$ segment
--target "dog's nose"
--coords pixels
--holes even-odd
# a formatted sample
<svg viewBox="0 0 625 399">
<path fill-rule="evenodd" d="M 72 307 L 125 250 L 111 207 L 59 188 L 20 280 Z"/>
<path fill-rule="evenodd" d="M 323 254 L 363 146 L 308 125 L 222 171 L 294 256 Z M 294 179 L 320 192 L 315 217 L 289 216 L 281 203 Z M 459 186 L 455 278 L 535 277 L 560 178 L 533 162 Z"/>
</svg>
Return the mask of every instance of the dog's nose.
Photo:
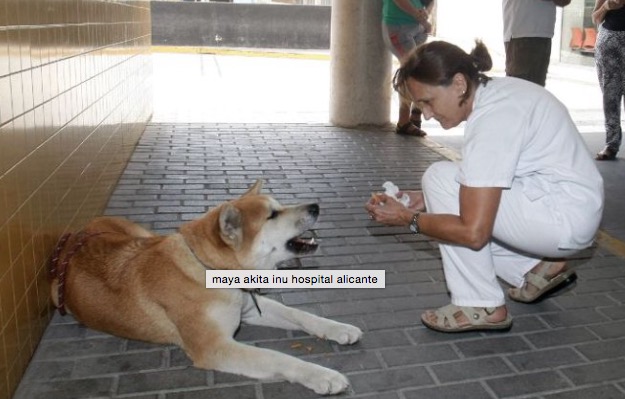
<svg viewBox="0 0 625 399">
<path fill-rule="evenodd" d="M 308 206 L 308 211 L 311 216 L 316 217 L 320 214 L 319 213 L 320 209 L 318 204 L 311 204 L 309 205 Z"/>
</svg>

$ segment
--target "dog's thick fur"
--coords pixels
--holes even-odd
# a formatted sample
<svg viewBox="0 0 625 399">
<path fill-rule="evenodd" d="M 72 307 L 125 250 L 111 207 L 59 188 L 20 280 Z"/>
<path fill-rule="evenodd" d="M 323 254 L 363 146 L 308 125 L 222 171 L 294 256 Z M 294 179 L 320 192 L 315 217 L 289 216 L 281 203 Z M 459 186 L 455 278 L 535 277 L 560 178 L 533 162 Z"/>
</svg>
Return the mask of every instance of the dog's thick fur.
<svg viewBox="0 0 625 399">
<path fill-rule="evenodd" d="M 233 336 L 242 321 L 249 324 L 301 330 L 343 344 L 352 344 L 360 339 L 362 332 L 356 327 L 316 316 L 281 304 L 265 297 L 257 296 L 259 313 L 249 293 L 238 289 L 205 289 L 205 269 L 273 269 L 277 263 L 314 250 L 317 244 L 305 243 L 293 239 L 311 227 L 317 221 L 319 206 L 310 204 L 285 207 L 269 196 L 259 194 L 262 183 L 258 181 L 241 197 L 216 207 L 197 220 L 183 224 L 177 233 L 167 236 L 159 236 L 125 219 L 108 217 L 97 218 L 86 226 L 82 234 L 93 234 L 80 245 L 78 236 L 70 238 L 61 254 L 61 260 L 70 251 L 77 249 L 67 268 L 65 288 L 65 303 L 67 310 L 86 326 L 122 337 L 158 343 L 173 343 L 183 348 L 197 367 L 238 374 L 261 379 L 282 379 L 302 384 L 320 394 L 334 394 L 344 391 L 349 384 L 345 376 L 333 370 L 271 350 L 245 345 L 234 340 Z M 58 279 L 52 281 L 52 300 L 58 305 Z"/>
</svg>

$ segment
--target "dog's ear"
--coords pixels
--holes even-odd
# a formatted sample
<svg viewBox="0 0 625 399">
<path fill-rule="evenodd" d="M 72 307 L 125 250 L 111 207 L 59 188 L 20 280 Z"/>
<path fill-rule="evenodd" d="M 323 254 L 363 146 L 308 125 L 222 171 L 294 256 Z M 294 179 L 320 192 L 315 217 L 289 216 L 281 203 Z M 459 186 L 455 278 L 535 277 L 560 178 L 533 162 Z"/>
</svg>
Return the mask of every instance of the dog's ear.
<svg viewBox="0 0 625 399">
<path fill-rule="evenodd" d="M 242 240 L 242 223 L 240 211 L 235 207 L 230 204 L 225 204 L 222 209 L 219 216 L 220 233 L 222 240 L 235 249 L 238 250 Z"/>
<path fill-rule="evenodd" d="M 259 179 L 248 189 L 248 191 L 247 192 L 243 194 L 243 196 L 250 195 L 256 195 L 260 194 L 263 184 L 263 180 Z"/>
</svg>

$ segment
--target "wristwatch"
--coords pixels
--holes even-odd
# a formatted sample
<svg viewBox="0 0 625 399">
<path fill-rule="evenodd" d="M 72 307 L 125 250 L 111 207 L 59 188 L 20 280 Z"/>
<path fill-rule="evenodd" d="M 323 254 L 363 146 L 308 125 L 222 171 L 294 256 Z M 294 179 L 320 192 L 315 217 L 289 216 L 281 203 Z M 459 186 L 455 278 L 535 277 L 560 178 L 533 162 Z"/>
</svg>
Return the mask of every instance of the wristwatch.
<svg viewBox="0 0 625 399">
<path fill-rule="evenodd" d="M 413 216 L 411 222 L 409 226 L 410 229 L 413 233 L 418 234 L 420 233 L 420 229 L 418 224 L 418 220 L 421 214 L 421 212 L 416 212 Z"/>
</svg>

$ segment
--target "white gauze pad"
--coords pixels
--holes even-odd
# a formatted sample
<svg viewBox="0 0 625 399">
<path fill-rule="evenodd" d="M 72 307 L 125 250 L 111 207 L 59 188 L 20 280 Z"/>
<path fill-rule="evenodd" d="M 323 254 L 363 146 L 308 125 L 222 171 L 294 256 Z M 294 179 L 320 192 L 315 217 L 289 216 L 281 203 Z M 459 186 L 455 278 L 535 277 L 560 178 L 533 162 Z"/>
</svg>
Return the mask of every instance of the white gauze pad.
<svg viewBox="0 0 625 399">
<path fill-rule="evenodd" d="M 409 205 L 410 201 L 410 197 L 405 193 L 399 198 L 397 195 L 399 191 L 399 188 L 393 183 L 389 181 L 386 181 L 382 186 L 385 190 L 385 194 L 393 198 L 401 203 L 405 206 L 407 207 Z"/>
</svg>

